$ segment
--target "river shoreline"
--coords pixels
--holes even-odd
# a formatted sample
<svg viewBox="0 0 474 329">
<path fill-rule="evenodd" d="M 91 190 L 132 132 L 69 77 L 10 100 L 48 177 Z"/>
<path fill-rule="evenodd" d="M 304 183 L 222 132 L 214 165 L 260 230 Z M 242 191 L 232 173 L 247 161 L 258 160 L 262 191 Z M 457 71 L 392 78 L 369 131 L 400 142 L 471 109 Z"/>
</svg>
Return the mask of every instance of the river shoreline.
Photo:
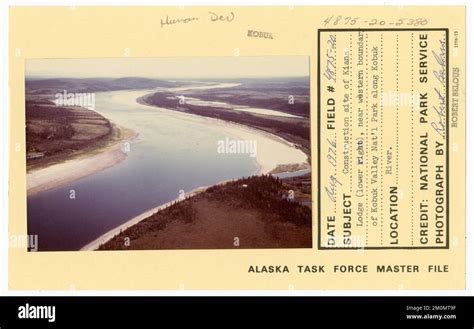
<svg viewBox="0 0 474 329">
<path fill-rule="evenodd" d="M 276 159 L 276 154 L 272 154 L 271 150 L 264 150 L 264 152 L 257 152 L 255 159 L 261 169 L 257 173 L 258 175 L 270 173 L 274 174 L 282 172 L 302 170 L 303 169 L 308 169 L 311 167 L 308 161 L 309 155 L 296 144 L 282 137 L 264 130 L 254 127 L 235 122 L 231 122 L 223 120 L 191 113 L 187 113 L 152 105 L 143 100 L 152 93 L 148 93 L 136 99 L 137 103 L 149 107 L 167 111 L 173 112 L 177 115 L 183 115 L 197 119 L 215 127 L 219 127 L 221 130 L 242 140 L 246 140 L 250 135 L 261 137 L 257 142 L 261 141 L 266 138 L 295 149 L 299 150 L 308 157 L 305 159 L 300 159 L 300 161 L 288 163 L 279 163 L 280 160 Z M 294 166 L 295 170 L 291 170 Z"/>
<path fill-rule="evenodd" d="M 108 231 L 97 238 L 93 241 L 87 244 L 80 249 L 80 251 L 93 251 L 98 249 L 100 245 L 105 243 L 113 238 L 118 234 L 130 227 L 136 224 L 149 217 L 155 213 L 162 210 L 167 208 L 172 205 L 183 200 L 188 197 L 191 197 L 205 191 L 209 186 L 202 186 L 204 187 L 199 187 L 185 194 L 185 198 L 177 198 L 168 202 L 148 210 L 136 216 L 124 223 Z M 229 181 L 227 180 L 213 185 L 223 184 Z"/>
<path fill-rule="evenodd" d="M 123 149 L 123 143 L 126 141 L 131 141 L 138 136 L 136 132 L 127 128 L 115 126 L 116 133 L 119 137 L 108 142 L 105 146 L 80 153 L 72 158 L 43 168 L 34 169 L 27 173 L 27 196 L 31 196 L 72 182 L 96 173 L 111 167 L 123 161 L 126 157 L 126 153 Z"/>
<path fill-rule="evenodd" d="M 130 227 L 137 224 L 157 212 L 167 208 L 174 203 L 183 200 L 178 198 L 171 201 L 148 210 L 138 215 L 124 223 L 108 231 L 93 241 L 89 243 L 80 249 L 82 251 L 93 251 L 98 249 L 100 245 L 105 243 L 110 240 L 118 234 Z M 256 128 L 236 123 L 232 123 L 217 119 L 195 115 L 196 114 L 185 114 L 181 112 L 177 112 L 181 114 L 190 115 L 205 120 L 211 124 L 220 126 L 224 130 L 230 126 L 235 127 L 239 129 L 248 131 L 284 144 L 290 147 L 296 148 L 296 145 L 288 141 L 281 137 Z M 257 157 L 257 161 L 260 166 L 260 169 L 257 174 L 259 175 L 266 174 L 276 174 L 275 170 L 281 165 L 270 164 L 264 159 Z M 212 185 L 198 188 L 186 193 L 186 197 L 191 197 L 206 190 L 209 186 L 219 185 L 229 182 L 229 179 Z M 305 162 L 306 163 L 293 164 L 281 167 L 288 169 L 295 169 L 294 171 L 299 171 L 310 168 L 309 163 Z M 142 99 L 148 95 L 147 94 L 140 97 L 136 100 L 139 104 L 151 107 L 172 111 L 171 110 L 148 104 Z M 283 173 L 291 173 L 291 170 L 282 172 Z M 290 165 L 298 165 L 293 167 Z"/>
<path fill-rule="evenodd" d="M 127 128 L 120 127 L 121 131 L 118 139 L 101 148 L 84 152 L 76 157 L 48 167 L 35 170 L 27 174 L 28 188 L 27 192 L 28 196 L 55 188 L 106 169 L 120 163 L 128 156 L 122 149 L 122 141 L 134 139 L 138 134 Z M 256 128 L 241 124 L 172 110 L 144 103 L 141 99 L 148 94 L 139 97 L 133 101 L 149 108 L 164 110 L 167 114 L 188 120 L 200 122 L 218 129 L 226 135 L 236 139 L 248 139 L 255 140 L 260 147 L 255 160 L 259 168 L 257 174 L 275 173 L 274 170 L 282 163 L 300 164 L 297 168 L 310 167 L 305 155 L 297 146 L 281 137 Z M 180 201 L 176 199 L 148 210 L 108 231 L 92 241 L 83 246 L 80 250 L 92 250 L 97 249 L 99 245 L 109 240 L 122 230 L 134 225 L 154 213 L 167 207 L 173 202 Z M 203 191 L 210 186 L 226 183 L 222 181 L 215 184 L 199 188 L 186 193 L 186 197 Z M 281 147 L 288 147 L 299 151 L 290 152 L 290 156 L 281 151 Z M 275 152 L 274 147 L 281 152 Z M 145 90 L 142 92 L 151 92 Z"/>
</svg>

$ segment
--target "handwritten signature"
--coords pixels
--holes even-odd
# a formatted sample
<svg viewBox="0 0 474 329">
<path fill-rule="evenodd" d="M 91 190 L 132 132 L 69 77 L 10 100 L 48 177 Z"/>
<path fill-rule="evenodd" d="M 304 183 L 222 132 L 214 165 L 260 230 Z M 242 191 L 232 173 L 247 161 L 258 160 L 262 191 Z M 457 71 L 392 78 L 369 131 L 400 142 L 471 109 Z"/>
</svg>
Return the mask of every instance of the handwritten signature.
<svg viewBox="0 0 474 329">
<path fill-rule="evenodd" d="M 433 110 L 437 113 L 437 122 L 434 121 L 430 123 L 432 127 L 443 139 L 445 136 L 445 132 L 446 102 L 446 98 L 443 92 L 441 92 L 436 86 L 434 89 L 436 94 L 438 97 L 439 105 L 433 106 Z M 439 52 L 431 51 L 434 57 L 439 66 L 439 68 L 433 71 L 435 77 L 441 84 L 444 90 L 446 89 L 447 76 L 446 75 L 446 48 L 446 40 L 442 39 L 440 42 L 440 47 Z"/>
<path fill-rule="evenodd" d="M 439 104 L 439 106 L 433 106 L 434 111 L 437 113 L 438 121 L 436 122 L 431 122 L 432 127 L 440 136 L 444 138 L 445 126 L 445 122 L 444 124 L 446 113 L 446 99 L 442 92 L 441 92 L 436 88 L 435 87 L 435 91 L 438 96 Z"/>
</svg>

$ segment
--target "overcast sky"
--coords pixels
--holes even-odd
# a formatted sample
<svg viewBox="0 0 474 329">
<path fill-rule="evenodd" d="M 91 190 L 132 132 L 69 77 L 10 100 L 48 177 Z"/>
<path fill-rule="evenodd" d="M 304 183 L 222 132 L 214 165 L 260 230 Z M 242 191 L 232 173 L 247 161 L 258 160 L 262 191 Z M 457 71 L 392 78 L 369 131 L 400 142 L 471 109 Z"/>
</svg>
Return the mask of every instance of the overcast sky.
<svg viewBox="0 0 474 329">
<path fill-rule="evenodd" d="M 253 77 L 296 77 L 309 75 L 309 58 L 305 56 L 295 56 L 289 57 L 279 56 L 257 57 L 175 57 L 153 58 L 120 58 L 98 59 L 31 59 L 26 61 L 26 77 L 71 77 L 75 78 L 96 77 L 138 77 L 161 78 L 230 78 Z"/>
</svg>

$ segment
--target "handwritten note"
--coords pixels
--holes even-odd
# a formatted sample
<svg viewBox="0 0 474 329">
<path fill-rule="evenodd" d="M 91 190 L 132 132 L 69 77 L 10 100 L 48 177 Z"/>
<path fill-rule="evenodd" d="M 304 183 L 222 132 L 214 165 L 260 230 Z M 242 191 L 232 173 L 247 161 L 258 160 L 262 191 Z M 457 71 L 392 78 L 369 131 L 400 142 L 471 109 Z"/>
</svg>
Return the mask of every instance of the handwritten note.
<svg viewBox="0 0 474 329">
<path fill-rule="evenodd" d="M 170 27 L 178 25 L 186 25 L 202 21 L 209 21 L 215 23 L 229 23 L 233 22 L 235 18 L 235 14 L 232 12 L 221 13 L 209 11 L 205 17 L 193 16 L 188 17 L 180 16 L 182 17 L 167 15 L 160 20 L 161 28 Z"/>
</svg>

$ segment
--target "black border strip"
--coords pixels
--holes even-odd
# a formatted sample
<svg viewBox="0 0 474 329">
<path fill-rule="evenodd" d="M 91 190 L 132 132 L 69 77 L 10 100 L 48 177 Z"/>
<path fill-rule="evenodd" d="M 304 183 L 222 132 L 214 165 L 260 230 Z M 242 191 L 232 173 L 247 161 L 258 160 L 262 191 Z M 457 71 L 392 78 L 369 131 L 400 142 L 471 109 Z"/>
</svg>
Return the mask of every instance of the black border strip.
<svg viewBox="0 0 474 329">
<path fill-rule="evenodd" d="M 407 250 L 426 249 L 430 250 L 437 249 L 449 249 L 449 171 L 449 82 L 449 28 L 352 28 L 348 29 L 318 29 L 317 42 L 317 98 L 318 96 L 317 104 L 318 146 L 317 144 L 318 156 L 318 244 L 318 250 L 375 250 L 400 249 Z M 404 32 L 413 31 L 445 31 L 445 36 L 447 49 L 446 54 L 446 110 L 445 114 L 446 118 L 446 181 L 446 242 L 445 246 L 406 246 L 392 247 L 388 246 L 374 247 L 325 247 L 321 246 L 321 113 L 321 103 L 320 98 L 321 92 L 320 71 L 320 40 L 321 32 L 360 32 L 391 32 L 400 31 Z"/>
</svg>

